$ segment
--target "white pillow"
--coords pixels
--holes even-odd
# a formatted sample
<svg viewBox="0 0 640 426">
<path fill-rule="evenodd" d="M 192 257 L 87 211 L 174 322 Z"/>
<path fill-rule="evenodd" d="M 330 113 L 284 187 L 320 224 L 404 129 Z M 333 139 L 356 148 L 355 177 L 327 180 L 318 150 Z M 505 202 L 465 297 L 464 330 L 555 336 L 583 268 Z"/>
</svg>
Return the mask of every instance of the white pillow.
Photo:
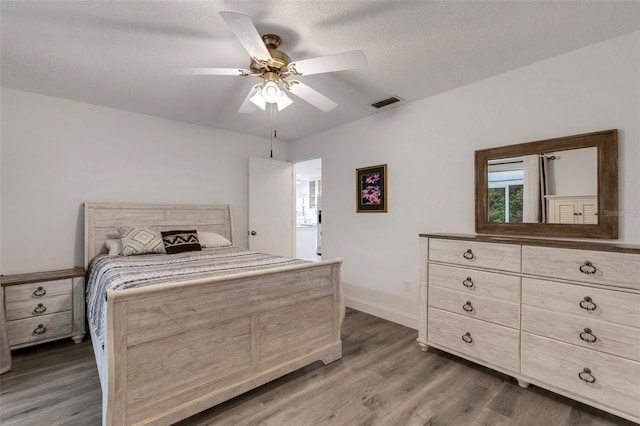
<svg viewBox="0 0 640 426">
<path fill-rule="evenodd" d="M 223 247 L 233 245 L 230 241 L 223 236 L 219 234 L 213 232 L 199 231 L 198 235 L 201 246 L 206 248 Z"/>
<path fill-rule="evenodd" d="M 121 255 L 123 252 L 123 248 L 122 241 L 119 237 L 118 239 L 107 239 L 104 243 L 105 248 L 108 250 L 108 255 L 110 256 L 114 256 Z"/>
</svg>

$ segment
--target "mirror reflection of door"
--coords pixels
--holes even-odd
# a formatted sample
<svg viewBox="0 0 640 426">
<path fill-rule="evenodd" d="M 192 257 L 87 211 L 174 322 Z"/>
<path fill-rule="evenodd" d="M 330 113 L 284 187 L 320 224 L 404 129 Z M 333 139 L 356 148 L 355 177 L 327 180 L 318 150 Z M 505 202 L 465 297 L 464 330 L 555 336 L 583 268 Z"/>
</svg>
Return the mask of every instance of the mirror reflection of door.
<svg viewBox="0 0 640 426">
<path fill-rule="evenodd" d="M 518 157 L 496 159 L 488 161 L 488 221 L 492 223 L 553 223 L 576 224 L 597 224 L 597 148 L 587 148 L 543 153 Z"/>
</svg>

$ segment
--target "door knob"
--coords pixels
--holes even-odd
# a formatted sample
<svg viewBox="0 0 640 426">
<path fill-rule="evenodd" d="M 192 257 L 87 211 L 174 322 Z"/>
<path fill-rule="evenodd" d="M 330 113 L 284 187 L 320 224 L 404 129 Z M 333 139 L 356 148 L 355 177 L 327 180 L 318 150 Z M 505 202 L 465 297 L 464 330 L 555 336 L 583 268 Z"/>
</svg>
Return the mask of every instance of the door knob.
<svg viewBox="0 0 640 426">
<path fill-rule="evenodd" d="M 250 235 L 254 236 L 258 234 L 257 233 L 256 231 L 252 231 L 251 230 Z"/>
</svg>

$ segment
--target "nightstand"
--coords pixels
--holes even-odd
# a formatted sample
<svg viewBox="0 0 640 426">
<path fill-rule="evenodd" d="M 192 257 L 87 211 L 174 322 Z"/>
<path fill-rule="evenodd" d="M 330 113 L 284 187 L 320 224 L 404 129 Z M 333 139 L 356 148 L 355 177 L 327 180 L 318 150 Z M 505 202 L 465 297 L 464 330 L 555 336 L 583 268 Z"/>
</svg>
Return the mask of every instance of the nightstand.
<svg viewBox="0 0 640 426">
<path fill-rule="evenodd" d="M 71 337 L 75 343 L 79 343 L 83 340 L 85 333 L 85 304 L 84 285 L 85 271 L 81 268 L 14 275 L 0 276 L 0 282 L 2 289 L 1 297 L 4 303 L 4 317 L 6 328 L 6 337 L 10 349 L 16 349 L 63 338 Z"/>
</svg>

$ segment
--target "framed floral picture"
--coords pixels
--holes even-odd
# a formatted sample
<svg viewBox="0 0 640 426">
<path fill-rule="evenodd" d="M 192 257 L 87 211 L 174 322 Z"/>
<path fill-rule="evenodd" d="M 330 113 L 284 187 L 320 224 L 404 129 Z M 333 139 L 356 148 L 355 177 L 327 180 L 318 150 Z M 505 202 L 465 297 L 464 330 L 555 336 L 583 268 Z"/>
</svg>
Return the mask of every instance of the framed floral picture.
<svg viewBox="0 0 640 426">
<path fill-rule="evenodd" d="M 357 212 L 387 212 L 387 164 L 356 169 L 356 192 Z"/>
</svg>

